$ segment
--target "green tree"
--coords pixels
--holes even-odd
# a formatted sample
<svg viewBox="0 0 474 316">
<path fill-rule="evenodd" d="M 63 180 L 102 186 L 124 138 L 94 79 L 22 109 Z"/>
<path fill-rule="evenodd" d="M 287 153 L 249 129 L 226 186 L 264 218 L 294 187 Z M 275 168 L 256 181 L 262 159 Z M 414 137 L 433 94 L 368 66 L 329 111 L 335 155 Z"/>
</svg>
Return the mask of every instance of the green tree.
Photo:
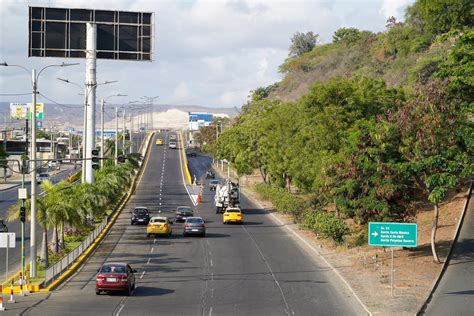
<svg viewBox="0 0 474 316">
<path fill-rule="evenodd" d="M 452 102 L 447 93 L 447 83 L 432 81 L 425 85 L 416 87 L 415 94 L 399 111 L 393 119 L 400 125 L 402 143 L 400 150 L 407 162 L 402 165 L 402 170 L 413 179 L 413 183 L 418 187 L 420 191 L 434 207 L 434 215 L 431 236 L 431 245 L 434 261 L 440 262 L 436 251 L 436 237 L 439 215 L 439 203 L 444 200 L 449 189 L 453 188 L 458 184 L 459 178 L 464 175 L 473 174 L 472 161 L 466 150 L 466 144 L 459 134 L 459 124 L 462 113 L 457 102 Z"/>
<path fill-rule="evenodd" d="M 314 33 L 310 31 L 306 33 L 296 32 L 291 39 L 291 44 L 289 50 L 289 57 L 299 57 L 306 53 L 311 51 L 315 46 L 319 35 Z"/>
<path fill-rule="evenodd" d="M 333 41 L 334 43 L 341 42 L 348 44 L 354 43 L 358 41 L 361 37 L 361 33 L 358 29 L 353 27 L 349 27 L 349 28 L 344 27 L 339 29 L 334 33 L 333 37 Z"/>
</svg>

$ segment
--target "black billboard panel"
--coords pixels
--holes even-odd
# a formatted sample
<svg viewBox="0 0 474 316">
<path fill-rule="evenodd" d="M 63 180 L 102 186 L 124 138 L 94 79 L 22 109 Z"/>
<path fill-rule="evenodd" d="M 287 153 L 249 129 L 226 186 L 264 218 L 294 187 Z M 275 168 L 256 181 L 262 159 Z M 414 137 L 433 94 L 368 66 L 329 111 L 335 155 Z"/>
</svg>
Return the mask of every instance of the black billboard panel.
<svg viewBox="0 0 474 316">
<path fill-rule="evenodd" d="M 153 22 L 153 13 L 98 10 L 57 8 L 35 7 L 29 7 L 29 44 L 28 57 L 45 57 L 84 58 L 86 46 L 86 26 L 88 22 L 97 24 L 97 58 L 124 60 L 142 60 L 151 61 L 153 53 L 152 49 L 154 27 Z"/>
</svg>

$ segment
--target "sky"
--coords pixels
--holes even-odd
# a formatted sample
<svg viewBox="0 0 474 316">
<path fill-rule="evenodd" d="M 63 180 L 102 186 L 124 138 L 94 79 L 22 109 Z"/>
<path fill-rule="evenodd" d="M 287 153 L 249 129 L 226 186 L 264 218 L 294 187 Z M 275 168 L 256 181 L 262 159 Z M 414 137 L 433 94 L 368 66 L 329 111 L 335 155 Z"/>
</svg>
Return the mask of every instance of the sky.
<svg viewBox="0 0 474 316">
<path fill-rule="evenodd" d="M 119 82 L 98 87 L 96 96 L 105 97 L 116 94 L 126 94 L 126 97 L 115 97 L 109 100 L 124 103 L 137 100 L 144 96 L 159 96 L 155 104 L 198 105 L 213 107 L 239 107 L 245 103 L 250 91 L 258 87 L 270 85 L 283 79 L 277 68 L 287 59 L 291 36 L 296 32 L 313 32 L 319 34 L 319 43 L 330 42 L 335 31 L 342 27 L 354 27 L 375 32 L 384 31 L 386 19 L 391 15 L 403 21 L 404 9 L 415 0 L 336 0 L 332 1 L 288 0 L 213 0 L 174 1 L 168 0 L 103 0 L 99 1 L 71 0 L 44 1 L 0 0 L 0 63 L 17 64 L 29 69 L 40 69 L 47 65 L 74 62 L 80 62 L 78 66 L 45 69 L 39 80 L 39 91 L 58 104 L 79 104 L 83 102 L 79 87 L 61 82 L 56 77 L 66 78 L 83 86 L 85 78 L 85 61 L 80 59 L 68 59 L 28 57 L 28 6 L 36 6 L 154 12 L 155 31 L 153 45 L 154 53 L 152 62 L 97 60 L 97 82 L 116 80 Z M 30 75 L 22 69 L 13 67 L 0 67 L 0 102 L 29 102 L 32 96 L 11 94 L 28 94 L 31 90 Z"/>
</svg>

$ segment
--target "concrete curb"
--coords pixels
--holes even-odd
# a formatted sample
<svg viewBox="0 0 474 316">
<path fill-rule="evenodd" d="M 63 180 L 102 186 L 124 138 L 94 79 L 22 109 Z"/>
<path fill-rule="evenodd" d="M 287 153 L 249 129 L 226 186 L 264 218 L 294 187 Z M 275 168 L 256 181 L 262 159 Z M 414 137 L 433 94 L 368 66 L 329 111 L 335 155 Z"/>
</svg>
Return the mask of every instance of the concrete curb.
<svg viewBox="0 0 474 316">
<path fill-rule="evenodd" d="M 450 245 L 448 253 L 441 269 L 437 277 L 433 283 L 432 288 L 426 297 L 423 303 L 417 311 L 415 315 L 423 315 L 429 303 L 430 303 L 434 293 L 438 287 L 441 280 L 444 275 L 449 264 L 450 258 L 452 254 L 454 246 L 458 239 L 460 232 L 470 200 L 472 194 L 473 186 L 474 181 L 471 181 L 471 183 L 467 193 L 467 196 L 463 210 L 457 225 L 453 239 Z"/>
<path fill-rule="evenodd" d="M 40 292 L 48 292 L 53 290 L 61 284 L 66 280 L 80 267 L 106 236 L 118 217 L 121 213 L 125 205 L 133 194 L 135 190 L 137 178 L 138 178 L 140 182 L 143 172 L 148 162 L 149 156 L 147 154 L 145 163 L 141 165 L 139 172 L 135 176 L 130 187 L 131 188 L 127 194 L 126 198 L 122 200 L 122 201 L 112 217 L 104 229 L 99 235 L 96 239 L 71 267 L 67 270 L 57 279 L 54 282 L 44 289 L 41 289 Z M 146 152 L 149 152 L 150 148 L 150 144 L 154 133 L 151 134 L 153 135 L 149 138 L 147 147 Z M 141 166 L 145 165 L 145 167 Z"/>
<path fill-rule="evenodd" d="M 270 216 L 274 222 L 278 224 L 282 227 L 284 227 L 302 242 L 310 249 L 322 259 L 328 266 L 340 279 L 346 286 L 357 301 L 367 313 L 368 315 L 372 315 L 372 314 L 366 305 L 362 301 L 358 296 L 354 290 L 350 285 L 334 266 L 312 245 L 308 241 L 302 237 L 292 228 L 288 226 L 283 222 L 275 215 L 271 212 L 267 210 L 255 199 L 250 195 L 245 193 L 249 189 L 242 188 L 246 197 L 253 203 L 266 212 L 266 214 Z M 212 167 L 215 171 L 222 176 L 222 172 L 213 166 Z"/>
</svg>

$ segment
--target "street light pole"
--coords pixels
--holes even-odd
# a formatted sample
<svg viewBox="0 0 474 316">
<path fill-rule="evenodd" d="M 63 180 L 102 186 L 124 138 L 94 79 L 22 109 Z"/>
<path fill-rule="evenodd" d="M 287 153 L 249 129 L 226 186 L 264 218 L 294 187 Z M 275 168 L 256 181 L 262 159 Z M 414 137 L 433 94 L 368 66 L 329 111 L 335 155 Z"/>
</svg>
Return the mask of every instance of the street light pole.
<svg viewBox="0 0 474 316">
<path fill-rule="evenodd" d="M 33 166 L 32 170 L 30 174 L 31 194 L 31 205 L 30 238 L 30 278 L 36 277 L 36 253 L 37 255 L 36 246 L 36 187 L 37 189 L 36 180 L 36 104 L 37 86 L 37 82 L 36 69 L 32 69 L 32 85 L 33 89 L 32 93 L 31 118 L 31 158 L 33 161 Z"/>
<path fill-rule="evenodd" d="M 118 112 L 118 107 L 115 107 L 116 121 L 116 129 L 115 146 L 115 165 L 119 164 L 118 163 L 118 139 L 119 135 L 118 134 L 118 116 L 119 110 Z"/>
<path fill-rule="evenodd" d="M 100 166 L 103 167 L 104 161 L 105 150 L 104 141 L 104 104 L 105 102 L 103 98 L 101 100 L 101 139 L 100 158 L 101 158 L 100 162 Z"/>
<path fill-rule="evenodd" d="M 124 108 L 122 112 L 123 115 L 122 116 L 123 134 L 122 151 L 123 155 L 125 155 L 125 151 L 126 133 L 126 124 L 125 120 L 126 116 L 126 109 Z"/>
</svg>

